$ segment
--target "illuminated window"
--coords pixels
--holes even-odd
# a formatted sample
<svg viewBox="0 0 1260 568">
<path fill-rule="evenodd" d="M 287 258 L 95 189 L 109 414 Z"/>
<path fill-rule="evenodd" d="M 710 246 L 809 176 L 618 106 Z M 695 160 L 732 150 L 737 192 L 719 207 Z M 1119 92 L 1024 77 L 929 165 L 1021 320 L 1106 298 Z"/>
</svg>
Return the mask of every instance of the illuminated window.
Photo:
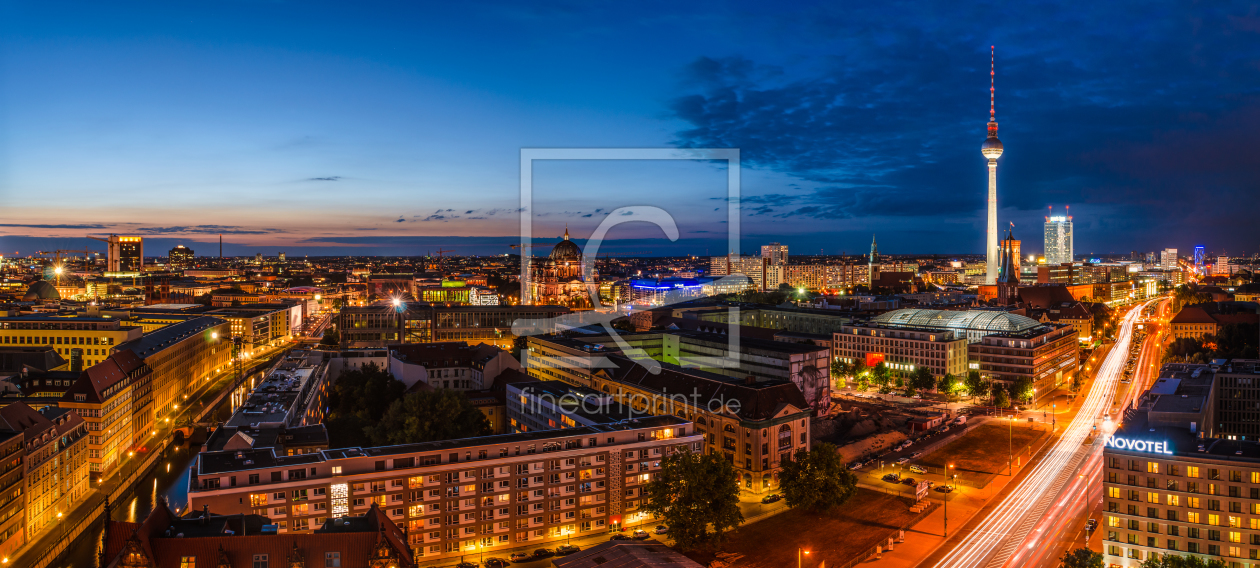
<svg viewBox="0 0 1260 568">
<path fill-rule="evenodd" d="M 196 568 L 196 556 L 181 556 L 180 564 L 180 568 Z"/>
</svg>

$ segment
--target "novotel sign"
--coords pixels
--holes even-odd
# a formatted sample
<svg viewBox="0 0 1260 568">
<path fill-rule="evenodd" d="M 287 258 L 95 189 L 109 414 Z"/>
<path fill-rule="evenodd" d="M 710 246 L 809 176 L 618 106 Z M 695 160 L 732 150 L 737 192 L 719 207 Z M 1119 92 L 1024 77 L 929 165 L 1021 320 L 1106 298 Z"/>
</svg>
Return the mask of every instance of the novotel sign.
<svg viewBox="0 0 1260 568">
<path fill-rule="evenodd" d="M 1172 455 L 1168 442 L 1158 442 L 1143 440 L 1134 440 L 1116 436 L 1108 436 L 1105 440 L 1105 445 L 1116 449 L 1143 452 Z"/>
</svg>

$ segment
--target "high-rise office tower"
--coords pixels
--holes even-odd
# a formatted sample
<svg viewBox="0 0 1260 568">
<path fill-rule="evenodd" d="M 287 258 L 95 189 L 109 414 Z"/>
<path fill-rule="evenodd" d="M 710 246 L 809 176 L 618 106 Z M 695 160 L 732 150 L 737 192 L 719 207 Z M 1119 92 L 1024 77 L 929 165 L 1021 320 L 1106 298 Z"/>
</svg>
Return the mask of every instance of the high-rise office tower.
<svg viewBox="0 0 1260 568">
<path fill-rule="evenodd" d="M 1162 250 L 1160 268 L 1163 270 L 1176 270 L 1178 267 L 1177 259 L 1178 255 L 1178 250 L 1174 248 L 1170 248 Z"/>
<path fill-rule="evenodd" d="M 178 245 L 170 250 L 168 254 L 169 260 L 169 265 L 173 267 L 187 267 L 193 264 L 194 251 L 183 245 Z"/>
<path fill-rule="evenodd" d="M 1051 265 L 1074 262 L 1074 243 L 1072 217 L 1068 215 L 1054 216 L 1050 208 L 1051 215 L 1045 217 L 1044 234 L 1044 245 L 1046 264 Z"/>
<path fill-rule="evenodd" d="M 768 245 L 761 246 L 761 255 L 768 265 L 786 265 L 788 262 L 788 247 L 777 242 L 773 242 Z"/>
<path fill-rule="evenodd" d="M 1194 259 L 1195 269 L 1197 273 L 1201 274 L 1205 273 L 1206 256 L 1205 247 L 1201 245 L 1194 247 Z"/>
<path fill-rule="evenodd" d="M 995 284 L 999 271 L 999 252 L 997 222 L 997 185 L 996 178 L 998 158 L 1003 154 L 1003 146 L 997 137 L 998 125 L 995 117 L 994 90 L 994 55 L 991 46 L 991 82 L 990 93 L 991 97 L 990 120 L 987 125 L 987 137 L 982 146 L 982 153 L 987 160 L 988 168 L 988 196 L 986 252 L 986 284 Z"/>
<path fill-rule="evenodd" d="M 143 238 L 138 236 L 127 236 L 111 235 L 107 238 L 87 237 L 92 239 L 107 243 L 107 272 L 137 272 L 143 270 Z"/>
</svg>

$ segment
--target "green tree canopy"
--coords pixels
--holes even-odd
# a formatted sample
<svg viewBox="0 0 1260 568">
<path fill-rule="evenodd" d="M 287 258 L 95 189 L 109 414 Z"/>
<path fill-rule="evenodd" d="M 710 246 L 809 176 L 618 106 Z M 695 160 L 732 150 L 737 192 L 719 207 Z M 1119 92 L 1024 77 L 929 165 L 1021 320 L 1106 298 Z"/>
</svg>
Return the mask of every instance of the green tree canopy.
<svg viewBox="0 0 1260 568">
<path fill-rule="evenodd" d="M 1010 383 L 1009 390 L 1010 397 L 1014 400 L 1023 403 L 1031 401 L 1035 393 L 1032 381 L 1029 377 L 1020 377 Z"/>
<path fill-rule="evenodd" d="M 327 329 L 321 338 L 320 345 L 331 346 L 335 346 L 339 344 L 339 332 L 335 329 Z"/>
<path fill-rule="evenodd" d="M 857 478 L 846 466 L 837 448 L 833 445 L 826 443 L 819 443 L 812 451 L 803 449 L 798 450 L 790 461 L 783 463 L 780 473 L 780 486 L 787 504 L 792 507 L 801 507 L 814 512 L 821 512 L 833 509 L 842 505 L 855 495 L 857 490 Z"/>
<path fill-rule="evenodd" d="M 885 386 L 889 384 L 891 377 L 888 367 L 882 362 L 879 362 L 874 368 L 872 372 L 872 382 L 877 385 L 881 386 Z"/>
<path fill-rule="evenodd" d="M 371 442 L 364 431 L 365 427 L 376 422 L 386 411 L 393 402 L 401 399 L 407 387 L 401 382 L 396 380 L 387 372 L 374 364 L 368 364 L 359 369 L 343 371 L 333 383 L 328 402 L 330 410 L 325 422 L 329 434 L 330 448 L 369 446 Z"/>
<path fill-rule="evenodd" d="M 1011 404 L 1010 398 L 1005 388 L 995 388 L 994 402 L 994 406 L 1001 408 L 1008 408 Z"/>
<path fill-rule="evenodd" d="M 660 471 L 646 487 L 647 498 L 643 510 L 662 519 L 669 528 L 671 536 L 680 550 L 690 550 L 701 546 L 720 543 L 724 538 L 726 532 L 738 526 L 744 520 L 738 505 L 739 478 L 732 464 L 718 453 L 703 455 L 684 451 L 671 455 L 664 460 Z"/>
<path fill-rule="evenodd" d="M 1082 547 L 1071 551 L 1065 552 L 1061 559 L 1061 568 L 1102 568 L 1104 564 L 1104 559 L 1102 554 L 1086 547 Z"/>
<path fill-rule="evenodd" d="M 436 389 L 409 393 L 392 403 L 379 421 L 364 430 L 373 446 L 394 445 L 484 436 L 492 433 L 491 425 L 485 415 L 471 403 L 464 393 L 448 389 Z"/>
<path fill-rule="evenodd" d="M 913 387 L 918 390 L 926 390 L 931 389 L 935 386 L 936 382 L 930 370 L 924 366 L 917 366 L 913 372 L 910 382 Z"/>
<path fill-rule="evenodd" d="M 965 385 L 968 392 L 971 396 L 981 396 L 987 394 L 985 388 L 985 382 L 981 377 L 979 371 L 973 370 L 968 372 L 968 374 L 965 380 Z"/>
<path fill-rule="evenodd" d="M 957 395 L 961 388 L 962 381 L 960 381 L 958 377 L 948 373 L 937 381 L 936 390 L 941 393 L 951 397 Z"/>
<path fill-rule="evenodd" d="M 1183 556 L 1175 554 L 1150 554 L 1148 558 L 1139 564 L 1139 568 L 1225 568 L 1226 564 L 1222 561 L 1217 559 L 1213 559 L 1205 560 L 1200 557 L 1187 555 Z"/>
</svg>

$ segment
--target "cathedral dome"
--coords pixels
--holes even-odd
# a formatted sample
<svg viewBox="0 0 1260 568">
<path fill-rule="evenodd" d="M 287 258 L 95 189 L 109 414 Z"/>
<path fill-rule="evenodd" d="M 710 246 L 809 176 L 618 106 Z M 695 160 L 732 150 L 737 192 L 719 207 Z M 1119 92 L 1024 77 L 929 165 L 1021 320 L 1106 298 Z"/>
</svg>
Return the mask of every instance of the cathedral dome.
<svg viewBox="0 0 1260 568">
<path fill-rule="evenodd" d="M 554 247 L 551 252 L 549 258 L 554 261 L 562 261 L 581 262 L 582 254 L 578 246 L 570 240 L 567 227 L 563 239 L 563 240 Z"/>
<path fill-rule="evenodd" d="M 57 290 L 47 281 L 40 280 L 33 283 L 23 297 L 23 301 L 45 301 L 60 300 L 61 298 Z"/>
</svg>

